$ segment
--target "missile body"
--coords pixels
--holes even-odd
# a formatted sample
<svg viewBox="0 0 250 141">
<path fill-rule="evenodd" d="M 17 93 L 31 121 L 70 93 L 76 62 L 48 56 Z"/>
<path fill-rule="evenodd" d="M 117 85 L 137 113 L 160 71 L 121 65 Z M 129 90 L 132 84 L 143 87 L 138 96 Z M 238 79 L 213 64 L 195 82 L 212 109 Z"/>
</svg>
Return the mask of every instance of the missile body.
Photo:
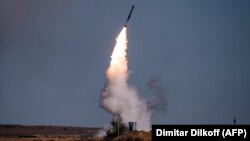
<svg viewBox="0 0 250 141">
<path fill-rule="evenodd" d="M 126 21 L 124 26 L 127 27 L 128 22 L 130 18 L 134 8 L 134 5 L 133 5 L 130 12 L 128 17 Z"/>
</svg>

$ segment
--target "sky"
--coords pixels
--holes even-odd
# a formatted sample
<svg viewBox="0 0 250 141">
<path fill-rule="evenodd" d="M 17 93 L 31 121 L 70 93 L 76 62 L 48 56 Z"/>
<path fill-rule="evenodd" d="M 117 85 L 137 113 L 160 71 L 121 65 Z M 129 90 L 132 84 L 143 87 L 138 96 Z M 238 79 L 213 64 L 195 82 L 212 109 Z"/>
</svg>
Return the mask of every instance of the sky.
<svg viewBox="0 0 250 141">
<path fill-rule="evenodd" d="M 0 0 L 0 7 L 0 124 L 51 125 L 63 125 L 93 127 L 103 127 L 111 121 L 112 116 L 99 107 L 100 94 L 106 80 L 105 71 L 108 67 L 115 40 L 122 28 L 133 4 L 136 5 L 129 23 L 127 31 L 128 39 L 128 63 L 131 73 L 129 83 L 146 99 L 150 99 L 153 95 L 146 85 L 151 76 L 156 76 L 161 79 L 160 84 L 165 90 L 168 104 L 165 112 L 155 113 L 152 117 L 152 124 L 232 124 L 235 116 L 238 124 L 250 124 L 250 23 L 250 1 L 246 0 L 133 0 L 42 0 Z"/>
</svg>

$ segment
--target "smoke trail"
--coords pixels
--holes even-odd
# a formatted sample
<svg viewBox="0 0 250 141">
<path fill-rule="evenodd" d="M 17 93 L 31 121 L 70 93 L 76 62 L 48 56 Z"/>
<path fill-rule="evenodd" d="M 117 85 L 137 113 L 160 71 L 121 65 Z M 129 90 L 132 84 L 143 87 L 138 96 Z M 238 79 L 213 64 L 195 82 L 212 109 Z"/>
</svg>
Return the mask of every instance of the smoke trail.
<svg viewBox="0 0 250 141">
<path fill-rule="evenodd" d="M 116 40 L 116 44 L 112 54 L 111 59 L 110 65 L 106 72 L 107 80 L 101 95 L 100 99 L 100 103 L 101 107 L 111 114 L 115 115 L 119 114 L 122 118 L 125 125 L 128 125 L 128 122 L 133 121 L 137 122 L 137 129 L 140 130 L 150 131 L 150 122 L 151 112 L 146 108 L 148 108 L 145 100 L 140 97 L 139 96 L 135 88 L 127 84 L 129 78 L 128 63 L 126 55 L 127 44 L 126 27 L 124 27 L 119 35 Z"/>
<path fill-rule="evenodd" d="M 147 101 L 148 109 L 152 111 L 153 112 L 165 112 L 166 110 L 167 104 L 168 104 L 167 102 L 166 93 L 164 88 L 160 83 L 161 80 L 160 77 L 153 75 L 149 78 L 149 81 L 147 82 L 147 86 L 149 90 L 150 90 L 154 93 L 154 97 L 149 101 Z"/>
</svg>

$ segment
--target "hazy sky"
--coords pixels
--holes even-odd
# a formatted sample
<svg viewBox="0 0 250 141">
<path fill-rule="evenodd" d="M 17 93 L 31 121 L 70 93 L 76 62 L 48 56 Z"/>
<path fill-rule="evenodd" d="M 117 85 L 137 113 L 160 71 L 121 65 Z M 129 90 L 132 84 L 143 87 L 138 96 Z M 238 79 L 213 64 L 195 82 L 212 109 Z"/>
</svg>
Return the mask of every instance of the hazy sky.
<svg viewBox="0 0 250 141">
<path fill-rule="evenodd" d="M 239 124 L 250 124 L 250 0 L 244 0 L 36 0 L 0 0 L 0 124 L 46 124 L 101 127 L 109 122 L 113 117 L 99 107 L 99 97 L 105 81 L 105 71 L 110 60 L 110 56 L 115 43 L 115 39 L 122 28 L 132 5 L 136 5 L 128 26 L 128 53 L 129 67 L 132 72 L 130 78 L 130 84 L 136 87 L 142 97 L 148 98 L 152 97 L 152 93 L 148 90 L 146 84 L 151 75 L 161 77 L 161 84 L 165 89 L 168 100 L 167 112 L 155 114 L 152 118 L 152 123 L 165 124 L 232 124 L 235 115 Z"/>
</svg>

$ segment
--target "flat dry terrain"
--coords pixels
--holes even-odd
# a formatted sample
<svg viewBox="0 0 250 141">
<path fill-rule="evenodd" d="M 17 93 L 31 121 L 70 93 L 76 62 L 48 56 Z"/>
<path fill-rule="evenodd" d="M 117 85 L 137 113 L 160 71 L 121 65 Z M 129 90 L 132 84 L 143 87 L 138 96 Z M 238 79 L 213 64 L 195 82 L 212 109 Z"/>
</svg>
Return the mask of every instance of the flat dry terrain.
<svg viewBox="0 0 250 141">
<path fill-rule="evenodd" d="M 97 133 L 101 128 L 85 128 L 81 127 L 59 126 L 34 126 L 12 125 L 0 125 L 0 141 L 119 141 L 151 141 L 151 132 L 135 131 L 126 133 L 118 138 L 110 139 L 98 137 L 95 137 Z"/>
<path fill-rule="evenodd" d="M 14 125 L 0 125 L 0 141 L 78 141 L 83 140 L 87 138 L 94 137 L 100 128 L 85 128 L 81 127 L 61 126 L 34 126 Z"/>
</svg>

